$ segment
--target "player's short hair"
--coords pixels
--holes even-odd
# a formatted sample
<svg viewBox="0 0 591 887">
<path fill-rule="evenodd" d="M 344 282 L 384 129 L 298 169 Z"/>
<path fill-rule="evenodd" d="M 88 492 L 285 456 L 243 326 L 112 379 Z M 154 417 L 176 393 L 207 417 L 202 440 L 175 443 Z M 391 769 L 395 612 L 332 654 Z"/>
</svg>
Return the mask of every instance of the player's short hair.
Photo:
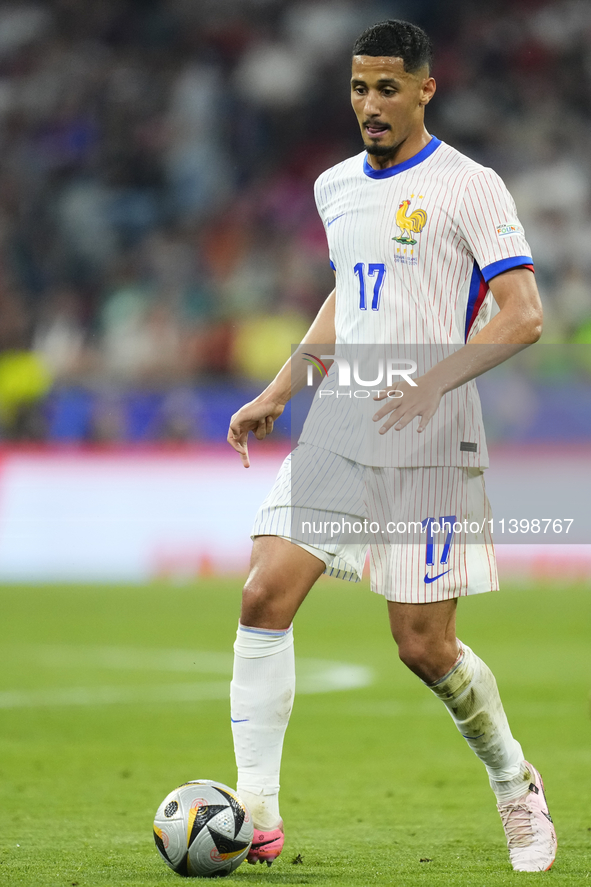
<svg viewBox="0 0 591 887">
<path fill-rule="evenodd" d="M 352 54 L 379 57 L 394 57 L 403 59 L 405 72 L 414 73 L 427 64 L 430 72 L 433 56 L 433 46 L 430 38 L 421 28 L 410 22 L 399 20 L 387 20 L 375 24 L 365 30 L 355 41 Z"/>
</svg>

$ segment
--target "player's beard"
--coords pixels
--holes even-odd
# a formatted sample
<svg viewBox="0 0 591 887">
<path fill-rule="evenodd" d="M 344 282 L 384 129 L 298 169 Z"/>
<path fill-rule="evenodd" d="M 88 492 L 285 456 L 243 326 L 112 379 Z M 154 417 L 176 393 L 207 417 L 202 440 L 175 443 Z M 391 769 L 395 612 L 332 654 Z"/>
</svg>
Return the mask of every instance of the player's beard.
<svg viewBox="0 0 591 887">
<path fill-rule="evenodd" d="M 398 147 L 397 145 L 392 146 L 382 146 L 378 144 L 371 143 L 369 144 L 365 143 L 365 146 L 367 153 L 377 157 L 385 158 L 394 157 L 395 154 Z"/>
<path fill-rule="evenodd" d="M 399 146 L 398 144 L 382 145 L 376 140 L 370 138 L 367 142 L 364 138 L 364 145 L 367 153 L 377 157 L 388 159 L 393 158 Z M 392 130 L 391 129 L 388 125 L 388 130 Z"/>
</svg>

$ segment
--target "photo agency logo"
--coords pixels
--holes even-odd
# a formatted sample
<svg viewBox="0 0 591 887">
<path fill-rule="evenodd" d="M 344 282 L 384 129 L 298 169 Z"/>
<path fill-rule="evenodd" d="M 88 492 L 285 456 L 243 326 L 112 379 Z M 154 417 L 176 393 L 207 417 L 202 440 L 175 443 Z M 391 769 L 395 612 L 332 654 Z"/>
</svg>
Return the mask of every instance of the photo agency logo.
<svg viewBox="0 0 591 887">
<path fill-rule="evenodd" d="M 333 361 L 337 368 L 336 379 L 337 390 L 327 387 L 320 387 L 317 393 L 318 398 L 326 397 L 367 399 L 389 389 L 387 397 L 397 399 L 403 397 L 403 392 L 395 389 L 396 383 L 403 381 L 416 388 L 417 384 L 411 376 L 417 372 L 417 364 L 414 360 L 395 358 L 380 358 L 371 370 L 360 367 L 360 360 L 355 358 L 352 362 L 341 356 L 324 354 L 319 357 L 309 353 L 303 353 L 304 359 L 308 362 L 306 386 L 310 387 L 314 385 L 314 368 L 318 370 L 322 378 L 327 378 L 329 372 L 324 361 Z M 367 373 L 376 373 L 375 378 L 361 378 Z"/>
</svg>

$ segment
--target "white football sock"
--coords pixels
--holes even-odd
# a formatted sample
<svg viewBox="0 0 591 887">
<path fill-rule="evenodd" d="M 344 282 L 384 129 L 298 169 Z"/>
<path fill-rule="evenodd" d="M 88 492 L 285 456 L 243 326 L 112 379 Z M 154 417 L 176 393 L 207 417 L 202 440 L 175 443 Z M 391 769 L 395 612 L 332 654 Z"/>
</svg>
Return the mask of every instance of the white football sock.
<svg viewBox="0 0 591 887">
<path fill-rule="evenodd" d="M 280 822 L 278 799 L 280 767 L 284 736 L 292 709 L 295 691 L 295 666 L 292 627 L 284 631 L 275 631 L 239 625 L 235 645 L 234 669 L 231 687 L 231 714 L 235 753 L 238 771 L 237 793 L 250 809 L 255 826 L 266 831 L 276 828 Z"/>
<path fill-rule="evenodd" d="M 502 704 L 494 676 L 486 664 L 466 645 L 462 644 L 459 656 L 451 671 L 429 687 L 446 705 L 458 729 L 474 752 L 486 766 L 491 786 L 500 801 L 514 800 L 526 793 L 530 778 L 520 744 L 513 737 Z"/>
</svg>

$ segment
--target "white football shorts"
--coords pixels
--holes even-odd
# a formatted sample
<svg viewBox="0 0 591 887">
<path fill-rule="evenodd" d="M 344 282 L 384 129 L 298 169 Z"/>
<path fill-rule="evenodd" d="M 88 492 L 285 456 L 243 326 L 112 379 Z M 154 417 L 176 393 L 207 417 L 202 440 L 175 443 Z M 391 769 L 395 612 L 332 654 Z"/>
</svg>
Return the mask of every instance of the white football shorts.
<svg viewBox="0 0 591 887">
<path fill-rule="evenodd" d="M 410 603 L 429 603 L 498 589 L 498 580 L 491 532 L 492 516 L 481 469 L 446 466 L 413 468 L 387 468 L 366 466 L 304 442 L 286 458 L 271 490 L 258 511 L 251 536 L 276 535 L 301 546 L 325 563 L 325 574 L 349 581 L 360 581 L 369 548 L 371 589 L 389 600 Z"/>
</svg>

